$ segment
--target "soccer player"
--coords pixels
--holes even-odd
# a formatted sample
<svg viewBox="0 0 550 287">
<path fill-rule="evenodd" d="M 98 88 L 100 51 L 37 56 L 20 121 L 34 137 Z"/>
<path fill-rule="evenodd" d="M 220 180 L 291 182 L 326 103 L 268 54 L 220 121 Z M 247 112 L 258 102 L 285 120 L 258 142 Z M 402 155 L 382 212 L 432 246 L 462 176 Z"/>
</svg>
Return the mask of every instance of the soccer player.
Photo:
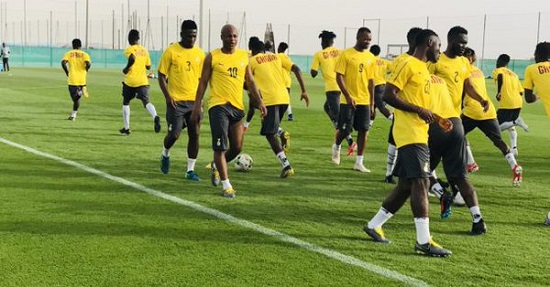
<svg viewBox="0 0 550 287">
<path fill-rule="evenodd" d="M 149 82 L 147 76 L 146 71 L 150 69 L 151 61 L 147 49 L 139 44 L 139 31 L 133 29 L 129 31 L 128 39 L 130 46 L 126 49 L 124 53 L 128 60 L 126 67 L 123 69 L 123 73 L 126 75 L 123 84 L 122 94 L 123 98 L 122 113 L 123 117 L 124 127 L 119 130 L 120 134 L 125 135 L 130 135 L 130 101 L 136 97 L 141 100 L 143 105 L 152 117 L 154 124 L 154 130 L 157 134 L 161 130 L 160 119 L 153 104 L 149 101 Z"/>
<path fill-rule="evenodd" d="M 288 44 L 284 42 L 280 42 L 277 48 L 277 54 L 282 58 L 287 58 L 286 61 L 291 61 L 290 57 L 286 53 L 287 48 L 288 50 Z M 290 76 L 290 71 L 285 71 L 284 74 L 285 84 L 290 98 L 290 90 L 292 82 L 292 80 Z M 289 121 L 293 121 L 294 119 L 291 106 L 289 102 L 287 111 L 286 111 L 288 116 L 287 120 Z M 301 72 L 298 66 L 295 67 L 298 69 L 298 72 Z M 302 92 L 304 92 L 303 89 Z"/>
<path fill-rule="evenodd" d="M 431 77 L 426 65 L 427 61 L 437 62 L 440 46 L 440 40 L 436 33 L 431 30 L 426 29 L 418 33 L 416 39 L 416 47 L 412 55 L 404 55 L 394 69 L 386 85 L 384 99 L 388 104 L 394 107 L 394 138 L 399 150 L 394 175 L 399 177 L 397 185 L 388 196 L 375 216 L 364 226 L 364 230 L 375 242 L 386 243 L 391 243 L 384 235 L 382 227 L 405 203 L 409 196 L 416 229 L 416 238 L 415 251 L 423 255 L 446 257 L 453 253 L 449 250 L 445 249 L 435 242 L 430 235 L 429 222 L 428 179 L 429 173 L 428 124 L 434 121 L 436 117 L 429 109 L 431 103 L 430 86 Z"/>
<path fill-rule="evenodd" d="M 0 51 L 0 57 L 2 58 L 3 66 L 3 71 L 7 72 L 10 70 L 9 63 L 9 57 L 11 53 L 10 48 L 4 43 L 2 43 L 2 48 Z"/>
<path fill-rule="evenodd" d="M 536 63 L 528 66 L 525 71 L 524 80 L 525 98 L 528 103 L 533 103 L 540 99 L 541 99 L 545 108 L 548 117 L 550 117 L 550 42 L 539 42 L 536 47 L 534 57 Z M 547 220 L 545 221 L 545 225 L 550 226 L 550 216 L 547 215 Z M 537 88 L 538 95 L 534 94 L 534 89 Z"/>
<path fill-rule="evenodd" d="M 355 46 L 345 50 L 340 56 L 335 67 L 336 79 L 343 96 L 340 101 L 340 110 L 335 141 L 332 147 L 332 162 L 339 165 L 340 163 L 340 157 L 341 143 L 353 130 L 357 130 L 357 155 L 353 170 L 367 173 L 371 171 L 365 167 L 363 163 L 367 132 L 369 129 L 371 118 L 374 112 L 374 87 L 375 59 L 374 55 L 367 50 L 370 44 L 372 37 L 371 32 L 366 26 L 358 29 L 356 36 L 356 42 Z"/>
<path fill-rule="evenodd" d="M 379 56 L 381 50 L 380 46 L 376 45 L 372 45 L 370 48 L 370 52 L 376 57 L 376 69 L 374 81 L 374 100 L 376 108 L 388 119 L 391 121 L 393 118 L 392 112 L 386 107 L 386 103 L 382 99 L 383 97 L 387 74 L 391 66 L 391 62 L 380 57 Z"/>
<path fill-rule="evenodd" d="M 514 155 L 518 156 L 517 141 L 518 135 L 515 127 L 516 125 L 521 127 L 528 133 L 528 126 L 520 116 L 520 112 L 523 105 L 523 101 L 522 97 L 523 93 L 523 87 L 517 75 L 507 67 L 510 60 L 510 56 L 506 54 L 501 54 L 497 59 L 496 68 L 493 72 L 493 77 L 497 86 L 497 93 L 496 97 L 499 102 L 499 107 L 497 111 L 497 116 L 501 131 L 509 130 L 510 142 Z"/>
<path fill-rule="evenodd" d="M 161 157 L 161 171 L 165 174 L 169 173 L 170 163 L 170 150 L 175 143 L 179 138 L 183 129 L 187 128 L 188 139 L 187 152 L 187 166 L 186 179 L 199 182 L 200 178 L 194 170 L 197 159 L 199 148 L 199 134 L 200 126 L 198 122 L 192 121 L 191 116 L 205 55 L 203 50 L 195 45 L 197 34 L 197 24 L 192 20 L 186 20 L 181 23 L 180 41 L 169 46 L 162 55 L 158 71 L 159 85 L 164 95 L 166 102 L 166 118 L 168 125 L 168 130 L 164 140 L 163 149 Z"/>
<path fill-rule="evenodd" d="M 281 178 L 285 178 L 294 174 L 294 171 L 289 162 L 281 144 L 277 136 L 279 129 L 279 125 L 287 108 L 289 101 L 288 93 L 286 89 L 283 74 L 284 69 L 288 70 L 292 68 L 293 63 L 277 55 L 264 53 L 265 47 L 263 42 L 258 40 L 251 42 L 252 58 L 251 56 L 249 65 L 262 97 L 267 108 L 267 114 L 262 121 L 261 135 L 265 136 L 272 150 L 280 162 L 283 168 L 280 175 Z M 299 76 L 299 82 L 302 89 L 301 99 L 304 100 L 307 107 L 309 104 L 309 99 L 301 78 Z"/>
<path fill-rule="evenodd" d="M 494 107 L 487 94 L 485 82 L 485 77 L 482 71 L 473 64 L 476 62 L 476 55 L 474 50 L 469 47 L 465 48 L 464 56 L 468 59 L 472 66 L 472 84 L 477 92 L 488 102 L 489 106 L 488 112 L 483 112 L 482 106 L 470 97 L 465 97 L 464 102 L 463 114 L 461 116 L 462 123 L 464 128 L 464 134 L 466 135 L 475 128 L 479 128 L 493 143 L 502 153 L 512 169 L 516 168 L 517 163 L 514 154 L 503 140 L 501 136 L 501 131 L 497 119 L 497 115 Z M 469 143 L 467 143 L 467 155 L 468 159 L 467 170 L 469 172 L 477 171 L 479 168 L 474 159 Z"/>
<path fill-rule="evenodd" d="M 336 129 L 337 131 L 337 126 L 340 107 L 340 102 L 341 92 L 336 80 L 336 74 L 334 70 L 337 60 L 341 53 L 341 51 L 333 46 L 336 35 L 330 31 L 323 30 L 318 36 L 321 40 L 321 44 L 322 50 L 314 54 L 310 72 L 313 79 L 318 75 L 318 70 L 320 66 L 325 85 L 326 100 L 324 104 L 324 110 Z M 357 144 L 353 140 L 350 134 L 346 139 L 348 146 L 348 155 L 351 157 L 357 148 Z"/>
<path fill-rule="evenodd" d="M 466 169 L 467 161 L 466 144 L 463 127 L 460 117 L 462 110 L 463 92 L 466 92 L 466 96 L 472 97 L 483 109 L 483 113 L 489 109 L 489 103 L 473 88 L 471 77 L 471 65 L 467 58 L 462 56 L 468 42 L 468 31 L 459 25 L 450 29 L 447 35 L 447 47 L 437 63 L 428 64 L 429 71 L 444 80 L 451 98 L 451 111 L 440 116 L 453 122 L 453 129 L 448 133 L 444 132 L 438 125 L 430 124 L 429 135 L 430 159 L 430 170 L 434 171 L 441 160 L 443 164 L 443 168 L 454 194 L 454 199 L 444 193 L 445 197 L 441 199 L 441 218 L 447 218 L 450 214 L 450 205 L 454 200 L 455 204 L 462 204 L 462 198 L 472 214 L 472 222 L 471 235 L 480 235 L 486 233 L 486 227 L 480 211 L 476 191 L 468 179 Z"/>
<path fill-rule="evenodd" d="M 73 39 L 72 44 L 73 50 L 66 53 L 61 61 L 61 65 L 68 78 L 68 87 L 70 96 L 73 102 L 73 107 L 71 115 L 66 119 L 73 121 L 76 119 L 78 110 L 80 105 L 80 100 L 83 95 L 87 97 L 86 86 L 86 79 L 87 73 L 91 66 L 91 60 L 89 55 L 85 52 L 81 50 L 82 45 L 80 39 Z"/>
<path fill-rule="evenodd" d="M 261 111 L 262 117 L 266 115 L 267 111 L 264 103 L 260 96 L 250 69 L 248 55 L 246 51 L 237 48 L 238 38 L 237 28 L 233 25 L 227 24 L 222 27 L 221 36 L 223 46 L 210 52 L 205 59 L 191 117 L 193 121 L 199 122 L 204 94 L 210 82 L 209 116 L 212 139 L 212 147 L 214 151 L 214 160 L 211 165 L 212 173 L 212 183 L 215 187 L 221 183 L 223 188 L 222 195 L 227 198 L 234 198 L 236 193 L 229 180 L 228 175 L 227 163 L 235 158 L 242 150 L 243 135 L 242 120 L 244 116 L 243 93 L 243 88 L 245 81 L 249 92 L 250 100 L 255 101 L 256 105 Z"/>
<path fill-rule="evenodd" d="M 393 177 L 393 171 L 398 153 L 393 134 L 393 119 L 392 124 L 389 129 L 388 138 L 387 161 L 386 172 L 384 183 L 392 184 L 396 184 L 396 183 Z M 400 62 L 400 60 L 408 58 L 408 56 L 412 56 L 416 47 L 416 37 L 423 29 L 416 27 L 412 27 L 408 32 L 406 36 L 409 48 L 407 52 L 402 54 L 394 59 L 390 70 L 394 70 L 395 66 Z"/>
</svg>

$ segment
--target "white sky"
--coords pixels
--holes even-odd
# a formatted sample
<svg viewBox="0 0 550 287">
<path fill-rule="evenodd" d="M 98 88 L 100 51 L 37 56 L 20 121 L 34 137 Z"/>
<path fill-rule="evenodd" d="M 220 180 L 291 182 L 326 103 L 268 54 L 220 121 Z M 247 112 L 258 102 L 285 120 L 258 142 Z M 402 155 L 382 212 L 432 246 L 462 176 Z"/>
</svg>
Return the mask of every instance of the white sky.
<svg viewBox="0 0 550 287">
<path fill-rule="evenodd" d="M 550 41 L 550 0 L 499 1 L 495 0 L 464 0 L 460 1 L 410 0 L 378 1 L 354 0 L 318 0 L 314 1 L 286 0 L 204 0 L 204 49 L 208 50 L 207 37 L 208 11 L 211 10 L 211 49 L 219 46 L 219 29 L 228 20 L 244 30 L 242 37 L 256 35 L 262 37 L 267 23 L 273 23 L 276 41 L 289 41 L 290 52 L 296 54 L 310 54 L 319 49 L 318 33 L 323 29 L 332 30 L 338 35 L 336 45 L 342 47 L 353 45 L 356 29 L 363 25 L 363 19 L 371 19 L 364 22 L 373 32 L 374 42 L 379 42 L 385 52 L 387 44 L 404 44 L 406 31 L 412 26 L 429 27 L 437 32 L 445 44 L 445 35 L 449 28 L 455 25 L 462 25 L 470 31 L 470 45 L 479 51 L 482 47 L 488 57 L 506 51 L 514 58 L 529 58 L 537 41 L 537 29 L 540 41 Z M 85 0 L 26 0 L 28 41 L 47 42 L 46 27 L 52 10 L 54 26 L 54 45 L 77 36 L 84 40 Z M 92 22 L 90 42 L 98 46 L 102 43 L 108 47 L 113 44 L 112 21 L 114 10 L 116 22 L 115 31 L 122 26 L 121 12 L 128 18 L 128 2 L 132 11 L 136 11 L 140 18 L 139 29 L 143 31 L 146 27 L 147 0 L 90 0 L 89 16 Z M 194 18 L 198 22 L 200 0 L 150 0 L 150 11 L 153 40 L 158 48 L 177 39 L 176 18 Z M 1 31 L 0 37 L 13 42 L 22 42 L 22 24 L 24 17 L 24 0 L 2 0 L 4 13 L 0 13 Z M 483 42 L 483 14 L 487 14 L 485 46 Z M 162 35 L 167 28 L 161 28 L 161 16 L 164 25 L 168 25 L 169 33 Z M 241 22 L 246 10 L 246 26 Z M 541 11 L 540 27 L 537 20 Z"/>
</svg>

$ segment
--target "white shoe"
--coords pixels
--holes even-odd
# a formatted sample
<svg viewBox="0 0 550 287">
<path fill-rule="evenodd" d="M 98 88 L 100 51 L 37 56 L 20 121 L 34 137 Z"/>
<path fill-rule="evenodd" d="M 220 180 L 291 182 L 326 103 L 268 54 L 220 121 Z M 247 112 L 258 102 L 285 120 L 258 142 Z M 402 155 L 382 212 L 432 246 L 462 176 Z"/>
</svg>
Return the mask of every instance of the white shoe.
<svg viewBox="0 0 550 287">
<path fill-rule="evenodd" d="M 340 155 L 341 147 L 339 146 L 333 145 L 332 150 L 332 162 L 337 165 L 341 164 L 340 163 Z"/>
<path fill-rule="evenodd" d="M 353 170 L 365 173 L 369 173 L 372 171 L 368 169 L 362 164 L 357 164 L 357 162 L 354 166 Z"/>
<path fill-rule="evenodd" d="M 529 132 L 529 128 L 527 124 L 525 122 L 521 117 L 519 117 L 514 121 L 515 125 L 516 125 L 520 126 L 525 132 Z"/>
<path fill-rule="evenodd" d="M 466 205 L 466 204 L 460 192 L 458 193 L 457 193 L 453 200 L 453 204 L 457 206 L 462 206 Z"/>
<path fill-rule="evenodd" d="M 512 147 L 510 150 L 514 156 L 518 156 L 518 151 L 517 147 Z"/>
<path fill-rule="evenodd" d="M 428 195 L 433 197 L 437 197 L 438 199 L 441 198 L 441 194 L 442 195 L 444 191 L 441 189 L 437 189 L 433 187 L 431 188 L 430 189 Z"/>
</svg>

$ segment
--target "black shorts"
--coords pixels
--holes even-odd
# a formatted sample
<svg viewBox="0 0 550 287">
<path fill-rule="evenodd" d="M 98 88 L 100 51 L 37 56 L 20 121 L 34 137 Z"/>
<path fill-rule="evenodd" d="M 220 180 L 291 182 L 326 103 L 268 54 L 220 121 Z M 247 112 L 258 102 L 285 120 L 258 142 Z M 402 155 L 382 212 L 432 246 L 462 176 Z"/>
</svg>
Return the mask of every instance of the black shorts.
<svg viewBox="0 0 550 287">
<path fill-rule="evenodd" d="M 430 151 L 427 145 L 423 144 L 410 144 L 400 147 L 398 150 L 396 162 L 393 171 L 393 175 L 403 179 L 428 178 L 430 173 L 429 165 L 430 157 Z"/>
<path fill-rule="evenodd" d="M 327 104 L 331 111 L 332 111 L 337 115 L 338 115 L 340 107 L 340 100 L 341 92 L 339 91 L 326 91 L 326 99 L 325 104 L 326 106 Z"/>
<path fill-rule="evenodd" d="M 501 133 L 499 125 L 497 119 L 477 120 L 468 117 L 463 114 L 461 117 L 464 130 L 464 134 L 467 135 L 471 131 L 476 128 L 478 128 L 494 143 L 502 141 Z"/>
<path fill-rule="evenodd" d="M 262 135 L 272 135 L 277 133 L 282 119 L 288 107 L 288 104 L 283 104 L 279 105 L 267 106 L 267 115 L 262 120 L 262 125 L 260 133 Z"/>
<path fill-rule="evenodd" d="M 181 132 L 181 131 L 187 127 L 189 133 L 194 133 L 199 132 L 196 130 L 197 126 L 196 123 L 192 122 L 191 118 L 192 110 L 193 112 L 194 101 L 177 101 L 175 109 L 171 104 L 167 105 L 166 114 L 166 119 L 168 126 L 168 133 L 169 133 L 177 137 Z"/>
<path fill-rule="evenodd" d="M 240 123 L 244 116 L 244 112 L 228 104 L 211 107 L 209 110 L 209 118 L 212 137 L 212 146 L 213 150 L 218 151 L 226 151 L 229 147 L 229 141 L 228 137 L 229 127 L 234 124 Z"/>
<path fill-rule="evenodd" d="M 501 124 L 505 122 L 513 121 L 517 120 L 520 114 L 521 108 L 516 108 L 518 109 L 498 109 L 497 111 L 497 115 L 498 123 Z"/>
<path fill-rule="evenodd" d="M 441 127 L 435 122 L 430 124 L 429 131 L 430 164 L 430 169 L 435 170 L 441 160 L 443 161 L 443 168 L 447 178 L 450 179 L 466 178 L 467 174 L 466 170 L 467 160 L 466 143 L 464 133 L 464 129 L 460 119 L 458 117 L 454 117 L 449 119 L 453 122 L 453 128 L 449 133 L 445 133 Z"/>
<path fill-rule="evenodd" d="M 70 95 L 70 96 L 74 103 L 75 102 L 77 101 L 82 97 L 83 93 L 83 87 L 85 86 L 79 86 L 69 85 L 68 88 Z"/>
<path fill-rule="evenodd" d="M 340 109 L 338 121 L 338 129 L 348 131 L 346 132 L 350 133 L 354 130 L 361 131 L 368 131 L 369 127 L 370 119 L 370 106 L 362 105 L 357 105 L 355 109 L 353 109 L 349 106 L 345 104 L 340 104 Z"/>
<path fill-rule="evenodd" d="M 3 62 L 3 64 L 8 64 L 9 58 L 2 58 Z"/>
<path fill-rule="evenodd" d="M 128 105 L 132 99 L 136 98 L 136 97 L 141 100 L 144 104 L 145 105 L 150 102 L 149 101 L 149 86 L 130 87 L 123 82 L 122 94 L 123 98 L 123 105 Z"/>
<path fill-rule="evenodd" d="M 383 101 L 383 97 L 385 90 L 385 84 L 381 84 L 374 87 L 374 94 L 375 106 L 380 110 L 385 108 L 386 106 L 386 104 L 384 100 Z"/>
</svg>

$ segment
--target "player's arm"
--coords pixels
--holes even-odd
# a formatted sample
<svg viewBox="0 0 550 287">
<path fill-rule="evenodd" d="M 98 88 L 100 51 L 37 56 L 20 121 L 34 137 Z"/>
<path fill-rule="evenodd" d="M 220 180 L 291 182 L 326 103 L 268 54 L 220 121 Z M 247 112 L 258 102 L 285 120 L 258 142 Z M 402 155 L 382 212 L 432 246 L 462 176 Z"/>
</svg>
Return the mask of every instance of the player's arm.
<svg viewBox="0 0 550 287">
<path fill-rule="evenodd" d="M 318 71 L 316 70 L 311 69 L 310 72 L 312 78 L 314 78 L 318 75 Z"/>
<path fill-rule="evenodd" d="M 208 83 L 210 80 L 212 72 L 212 55 L 209 53 L 205 59 L 198 86 L 195 98 L 195 100 L 191 117 L 192 120 L 198 123 L 200 120 L 200 116 L 202 107 L 202 103 L 205 92 L 207 88 Z"/>
<path fill-rule="evenodd" d="M 524 89 L 525 93 L 525 99 L 527 103 L 532 103 L 536 102 L 539 98 L 536 94 L 533 93 L 533 90 L 529 89 Z"/>
<path fill-rule="evenodd" d="M 483 111 L 486 112 L 489 108 L 489 103 L 488 101 L 483 99 L 483 98 L 475 89 L 472 83 L 471 78 L 467 78 L 464 83 L 464 89 L 468 95 L 469 96 L 480 103 L 480 105 L 483 107 Z"/>
<path fill-rule="evenodd" d="M 503 76 L 502 74 L 498 74 L 497 79 L 497 93 L 496 97 L 497 101 L 500 101 L 501 99 L 501 90 L 503 83 Z"/>
<path fill-rule="evenodd" d="M 90 71 L 89 70 L 91 67 L 91 62 L 87 61 L 85 61 L 85 67 L 86 71 Z"/>
<path fill-rule="evenodd" d="M 355 108 L 355 102 L 351 96 L 348 90 L 344 80 L 344 75 L 340 73 L 336 73 L 336 80 L 339 87 L 346 100 L 347 105 L 352 106 L 350 107 Z"/>
<path fill-rule="evenodd" d="M 248 88 L 249 93 L 248 93 L 250 100 L 257 104 L 256 107 L 260 110 L 262 118 L 263 116 L 264 118 L 267 113 L 267 109 L 261 97 L 260 92 L 257 87 L 255 82 L 254 77 L 250 68 L 251 67 L 247 65 L 245 72 L 245 81 Z"/>
<path fill-rule="evenodd" d="M 128 73 L 130 68 L 132 67 L 135 62 L 135 56 L 132 54 L 130 54 L 129 58 L 128 56 L 128 61 L 126 66 L 123 70 L 123 73 L 126 74 Z"/>
<path fill-rule="evenodd" d="M 391 83 L 387 83 L 385 88 L 385 92 L 383 98 L 384 101 L 393 107 L 402 111 L 414 113 L 418 114 L 420 118 L 421 118 L 428 123 L 432 123 L 435 119 L 435 115 L 429 110 L 412 104 L 402 99 L 398 96 L 400 89 L 392 84 Z"/>
<path fill-rule="evenodd" d="M 68 62 L 67 60 L 62 60 L 61 63 L 61 65 L 67 77 L 68 75 L 69 77 L 69 71 L 67 66 Z"/>
<path fill-rule="evenodd" d="M 165 98 L 167 105 L 171 105 L 172 107 L 176 108 L 176 106 L 175 102 L 170 95 L 169 91 L 168 90 L 168 83 L 166 75 L 162 73 L 159 70 L 158 75 L 158 80 L 160 88 Z"/>
<path fill-rule="evenodd" d="M 291 71 L 294 73 L 297 80 L 300 86 L 301 90 L 300 100 L 304 100 L 307 108 L 309 105 L 309 99 L 305 86 L 301 72 L 301 71 L 297 65 L 293 64 L 291 68 Z"/>
<path fill-rule="evenodd" d="M 372 78 L 368 80 L 368 88 L 370 101 L 370 105 L 371 119 L 374 119 L 375 117 L 375 107 L 374 88 L 374 78 L 373 80 Z"/>
</svg>

